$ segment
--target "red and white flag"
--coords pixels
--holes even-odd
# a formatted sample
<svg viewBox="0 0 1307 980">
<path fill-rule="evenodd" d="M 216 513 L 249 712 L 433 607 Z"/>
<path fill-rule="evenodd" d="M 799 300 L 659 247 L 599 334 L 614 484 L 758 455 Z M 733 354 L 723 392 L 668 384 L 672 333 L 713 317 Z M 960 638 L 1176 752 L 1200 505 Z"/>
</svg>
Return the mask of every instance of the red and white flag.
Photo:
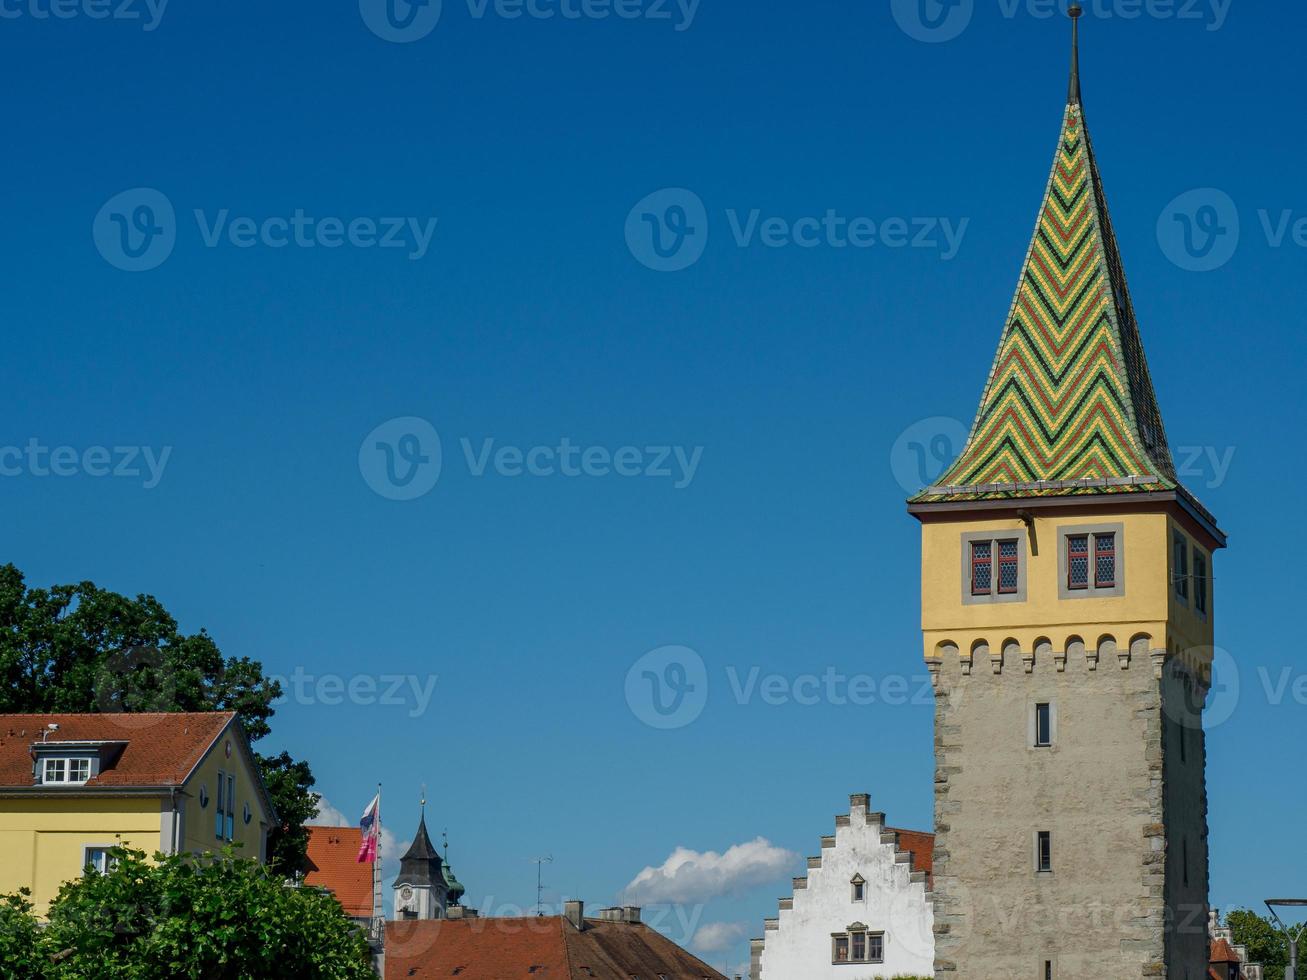
<svg viewBox="0 0 1307 980">
<path fill-rule="evenodd" d="M 379 805 L 380 794 L 378 793 L 367 807 L 360 820 L 360 829 L 362 833 L 362 842 L 357 857 L 357 863 L 374 863 L 377 859 L 380 830 Z"/>
</svg>

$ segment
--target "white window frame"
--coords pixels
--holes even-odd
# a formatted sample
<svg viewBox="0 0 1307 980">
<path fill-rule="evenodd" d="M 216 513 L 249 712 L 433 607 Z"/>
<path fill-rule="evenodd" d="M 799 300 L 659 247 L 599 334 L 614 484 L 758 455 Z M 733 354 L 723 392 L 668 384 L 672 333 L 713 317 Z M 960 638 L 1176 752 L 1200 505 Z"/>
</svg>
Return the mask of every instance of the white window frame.
<svg viewBox="0 0 1307 980">
<path fill-rule="evenodd" d="M 114 848 L 121 846 L 118 842 L 100 844 L 91 844 L 83 846 L 83 859 L 81 867 L 81 873 L 84 877 L 88 866 L 94 866 L 96 871 L 106 875 L 117 862 L 107 853 Z M 103 867 L 100 862 L 92 861 L 91 856 L 94 853 L 103 854 Z"/>
<path fill-rule="evenodd" d="M 85 756 L 61 756 L 57 757 L 47 757 L 42 760 L 41 770 L 41 781 L 43 785 L 82 785 L 90 779 L 94 772 L 94 767 L 90 758 Z M 85 767 L 85 776 L 73 778 L 73 763 L 78 763 L 78 769 Z"/>
</svg>

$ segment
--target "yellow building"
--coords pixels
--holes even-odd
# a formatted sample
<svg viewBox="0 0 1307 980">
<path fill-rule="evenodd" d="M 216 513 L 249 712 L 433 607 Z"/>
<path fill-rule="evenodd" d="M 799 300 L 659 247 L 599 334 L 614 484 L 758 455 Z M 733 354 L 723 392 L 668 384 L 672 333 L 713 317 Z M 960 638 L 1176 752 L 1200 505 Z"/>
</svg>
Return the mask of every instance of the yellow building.
<svg viewBox="0 0 1307 980">
<path fill-rule="evenodd" d="M 105 869 L 110 848 L 121 845 L 152 853 L 207 852 L 235 842 L 244 855 L 266 860 L 267 834 L 277 819 L 241 726 L 232 712 L 209 713 L 0 715 L 0 895 L 30 888 L 37 913 L 43 916 L 62 883 L 83 874 L 87 866 Z"/>
<path fill-rule="evenodd" d="M 1214 631 L 1213 556 L 1226 542 L 1213 517 L 1177 478 L 1081 101 L 1078 45 L 1073 44 L 1071 83 L 1043 205 L 968 442 L 952 468 L 909 503 L 922 526 L 922 624 L 925 656 L 936 687 L 936 836 L 934 890 L 937 977 L 961 980 L 1199 978 L 1207 972 L 1208 833 L 1202 707 L 1211 682 Z"/>
</svg>

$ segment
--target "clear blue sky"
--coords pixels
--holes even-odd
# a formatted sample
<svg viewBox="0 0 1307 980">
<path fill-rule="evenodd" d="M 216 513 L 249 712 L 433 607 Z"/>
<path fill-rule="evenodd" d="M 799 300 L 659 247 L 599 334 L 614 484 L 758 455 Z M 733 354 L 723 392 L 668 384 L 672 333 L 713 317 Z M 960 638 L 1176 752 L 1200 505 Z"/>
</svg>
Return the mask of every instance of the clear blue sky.
<svg viewBox="0 0 1307 980">
<path fill-rule="evenodd" d="M 3 184 L 4 446 L 76 449 L 71 477 L 5 457 L 3 554 L 38 584 L 87 579 L 118 591 L 155 593 L 183 622 L 280 674 L 438 677 L 429 705 L 286 703 L 269 742 L 311 760 L 325 795 L 353 819 L 382 780 L 388 830 L 411 836 L 422 782 L 473 902 L 492 909 L 535 901 L 532 856 L 553 854 L 549 890 L 601 903 L 676 847 L 719 851 L 759 836 L 804 855 L 862 789 L 901 826 L 930 825 L 931 711 L 922 705 L 737 703 L 727 674 L 920 676 L 917 524 L 906 515 L 892 447 L 908 427 L 933 416 L 970 421 L 1005 316 L 1054 150 L 1065 94 L 1068 27 L 1032 2 L 975 0 L 927 42 L 913 4 L 709 0 L 660 18 L 535 17 L 449 0 L 430 34 L 406 44 L 382 40 L 352 3 L 174 4 L 141 20 L 93 18 L 94 0 L 73 1 L 70 18 L 43 17 L 48 0 L 3 0 L 0 39 L 8 177 Z M 1263 230 L 1304 216 L 1299 54 L 1307 20 L 1300 4 L 1151 4 L 1098 0 L 1084 20 L 1085 100 L 1172 445 L 1235 452 L 1226 473 L 1206 462 L 1186 478 L 1232 536 L 1215 569 L 1219 640 L 1241 672 L 1238 705 L 1210 737 L 1213 902 L 1226 906 L 1302 889 L 1307 859 L 1291 837 L 1307 801 L 1293 767 L 1307 706 L 1264 691 L 1307 671 L 1295 646 L 1301 561 L 1294 531 L 1304 477 L 1302 375 L 1307 248 Z M 965 232 L 957 248 L 789 246 L 737 245 L 753 210 L 767 218 L 945 219 Z M 514 459 L 475 475 L 481 448 L 557 446 L 564 437 L 577 447 L 639 447 L 629 466 L 653 467 L 649 446 L 703 447 L 692 477 L 510 476 Z M 706 662 L 709 701 L 694 723 L 667 732 L 644 725 L 623 694 L 628 670 L 646 652 L 672 643 L 694 648 Z M 407 218 L 399 248 L 320 244 L 237 247 L 248 225 L 297 213 L 319 219 Z M 692 190 L 685 221 L 709 232 L 701 257 L 682 271 L 658 272 L 634 205 L 665 187 Z M 1179 194 L 1211 187 L 1193 213 L 1241 224 L 1239 247 L 1210 271 L 1188 271 L 1157 225 Z M 376 440 L 392 438 L 400 471 L 429 444 L 389 429 L 359 448 L 378 425 L 407 416 L 429 421 L 444 448 L 438 484 L 415 500 L 388 500 Z M 151 271 L 127 272 L 113 235 L 152 226 L 133 188 L 155 189 L 175 211 L 173 251 Z M 762 885 L 709 903 L 703 921 L 747 923 L 746 938 L 788 890 L 789 868 Z M 94 446 L 172 447 L 160 479 L 100 476 Z M 738 965 L 746 947 L 737 942 L 711 959 Z M 1280 840 L 1272 862 L 1248 840 Z"/>
</svg>

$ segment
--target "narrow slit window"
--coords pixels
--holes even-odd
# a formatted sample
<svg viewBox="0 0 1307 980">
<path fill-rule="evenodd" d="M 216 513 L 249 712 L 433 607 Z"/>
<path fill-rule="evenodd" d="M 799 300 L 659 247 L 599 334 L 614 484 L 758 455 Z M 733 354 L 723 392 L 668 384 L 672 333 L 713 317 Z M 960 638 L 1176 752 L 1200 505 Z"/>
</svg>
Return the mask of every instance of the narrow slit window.
<svg viewBox="0 0 1307 980">
<path fill-rule="evenodd" d="M 1019 557 L 1018 542 L 1014 540 L 1004 540 L 999 542 L 999 586 L 998 590 L 1000 594 L 1013 594 L 1018 591 L 1019 581 Z"/>
<path fill-rule="evenodd" d="M 1095 588 L 1115 588 L 1117 573 L 1116 534 L 1107 533 L 1095 535 L 1094 541 L 1095 553 Z"/>
<path fill-rule="evenodd" d="M 1068 538 L 1068 588 L 1074 590 L 1083 590 L 1089 587 L 1089 535 L 1074 535 Z"/>
<path fill-rule="evenodd" d="M 1037 834 L 1037 870 L 1042 873 L 1050 873 L 1052 869 L 1051 838 L 1051 832 L 1042 831 Z"/>
<path fill-rule="evenodd" d="M 990 595 L 992 591 L 992 541 L 972 542 L 972 595 Z"/>
<path fill-rule="evenodd" d="M 1050 747 L 1052 743 L 1052 706 L 1048 703 L 1036 704 L 1035 713 L 1035 747 Z"/>
<path fill-rule="evenodd" d="M 1194 605 L 1197 612 L 1206 614 L 1208 610 L 1208 569 L 1206 556 L 1199 554 L 1195 549 L 1194 560 Z"/>
</svg>

